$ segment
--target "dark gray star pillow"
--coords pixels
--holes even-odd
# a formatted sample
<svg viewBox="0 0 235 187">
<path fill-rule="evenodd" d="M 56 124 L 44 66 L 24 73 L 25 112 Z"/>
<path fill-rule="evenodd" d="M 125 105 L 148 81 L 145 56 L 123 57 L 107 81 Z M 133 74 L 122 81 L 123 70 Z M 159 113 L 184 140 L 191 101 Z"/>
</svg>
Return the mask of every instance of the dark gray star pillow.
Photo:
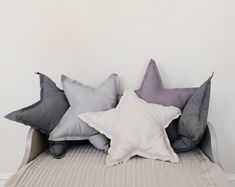
<svg viewBox="0 0 235 187">
<path fill-rule="evenodd" d="M 211 80 L 213 76 L 213 73 L 212 76 L 197 89 L 193 95 L 189 100 L 183 110 L 183 112 L 179 121 L 178 129 L 178 133 L 180 138 L 173 143 L 172 146 L 176 152 L 185 152 L 190 150 L 196 146 L 199 143 L 203 136 L 206 130 L 207 124 L 207 120 L 209 108 L 210 95 L 211 85 Z"/>
<path fill-rule="evenodd" d="M 34 128 L 37 129 L 45 135 L 49 136 L 50 132 L 54 129 L 59 122 L 62 117 L 69 107 L 69 104 L 65 95 L 63 91 L 57 87 L 55 83 L 49 78 L 45 75 L 41 73 L 37 73 L 40 78 L 40 88 L 41 86 L 40 100 L 36 103 L 27 107 L 13 112 L 5 116 L 5 118 L 10 120 L 15 121 Z M 56 141 L 50 145 L 52 146 L 50 149 L 54 157 L 61 157 L 65 152 L 65 144 L 61 142 L 56 143 Z M 59 149 L 56 148 L 59 147 Z"/>
</svg>

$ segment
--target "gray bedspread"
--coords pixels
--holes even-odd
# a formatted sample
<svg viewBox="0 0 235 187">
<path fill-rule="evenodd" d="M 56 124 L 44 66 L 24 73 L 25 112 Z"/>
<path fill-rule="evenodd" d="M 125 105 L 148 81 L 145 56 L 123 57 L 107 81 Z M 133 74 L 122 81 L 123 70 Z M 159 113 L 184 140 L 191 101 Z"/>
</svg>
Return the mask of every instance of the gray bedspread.
<svg viewBox="0 0 235 187">
<path fill-rule="evenodd" d="M 80 145 L 82 146 L 70 148 L 65 157 L 59 160 L 53 159 L 48 152 L 45 152 L 40 155 L 34 160 L 22 168 L 7 181 L 5 187 L 11 187 L 15 186 L 24 187 L 48 187 L 52 186 L 59 187 L 136 187 L 224 187 L 228 186 L 224 173 L 220 167 L 210 162 L 206 156 L 198 149 L 194 149 L 193 151 L 179 154 L 180 164 L 175 164 L 154 160 L 146 159 L 139 157 L 135 157 L 125 163 L 112 167 L 107 167 L 105 164 L 105 160 L 106 154 L 96 150 L 90 145 Z"/>
</svg>

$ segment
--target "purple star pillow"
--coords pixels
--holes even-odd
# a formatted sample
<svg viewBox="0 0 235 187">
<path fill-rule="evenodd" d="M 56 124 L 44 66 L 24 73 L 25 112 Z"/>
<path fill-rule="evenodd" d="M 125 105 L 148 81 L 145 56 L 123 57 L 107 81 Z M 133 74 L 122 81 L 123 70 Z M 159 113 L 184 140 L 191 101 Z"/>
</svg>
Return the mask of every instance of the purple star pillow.
<svg viewBox="0 0 235 187">
<path fill-rule="evenodd" d="M 191 96 L 192 96 L 196 88 L 174 88 L 172 89 L 164 88 L 157 66 L 154 60 L 151 59 L 147 68 L 141 87 L 136 92 L 139 97 L 150 103 L 160 104 L 166 106 L 174 106 L 181 109 L 182 110 Z M 178 136 L 178 119 L 175 119 L 169 126 L 166 130 L 169 139 L 171 143 L 172 143 L 177 140 Z"/>
</svg>

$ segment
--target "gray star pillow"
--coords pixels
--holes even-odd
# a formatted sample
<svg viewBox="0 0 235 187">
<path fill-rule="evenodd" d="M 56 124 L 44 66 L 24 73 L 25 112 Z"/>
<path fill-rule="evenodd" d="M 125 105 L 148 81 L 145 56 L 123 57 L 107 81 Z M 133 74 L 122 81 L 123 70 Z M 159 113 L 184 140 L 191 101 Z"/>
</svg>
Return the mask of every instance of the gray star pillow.
<svg viewBox="0 0 235 187">
<path fill-rule="evenodd" d="M 176 152 L 182 152 L 191 150 L 193 148 L 199 143 L 203 136 L 205 132 L 207 125 L 207 121 L 209 106 L 211 83 L 211 81 L 212 75 L 209 79 L 198 88 L 193 95 L 189 100 L 183 110 L 183 112 L 178 125 L 178 133 L 180 137 L 179 139 L 174 142 L 172 146 Z"/>
<path fill-rule="evenodd" d="M 69 107 L 69 104 L 63 91 L 59 89 L 53 81 L 45 75 L 41 73 L 36 73 L 39 75 L 40 79 L 40 85 L 41 89 L 40 100 L 36 103 L 32 105 L 22 109 L 13 112 L 5 116 L 7 119 L 22 123 L 28 126 L 30 126 L 34 128 L 39 130 L 41 132 L 46 135 L 49 135 L 50 133 L 59 122 L 62 117 Z"/>
<path fill-rule="evenodd" d="M 63 91 L 59 89 L 53 81 L 45 75 L 41 73 L 37 73 L 40 78 L 40 85 L 41 89 L 40 100 L 36 103 L 32 105 L 22 109 L 16 111 L 9 114 L 5 116 L 5 118 L 27 125 L 39 130 L 41 132 L 46 135 L 49 135 L 50 133 L 59 122 L 62 117 L 69 107 L 69 104 L 65 95 Z M 51 153 L 56 157 L 61 157 L 65 152 L 65 145 L 60 145 L 53 141 L 53 146 L 51 143 Z M 60 149 L 56 148 L 60 146 Z"/>
<path fill-rule="evenodd" d="M 93 128 L 89 126 L 79 118 L 78 119 L 78 114 L 89 112 L 93 112 L 104 111 L 109 110 L 115 107 L 117 103 L 118 83 L 118 74 L 112 74 L 106 81 L 102 83 L 99 87 L 95 88 L 90 87 L 68 77 L 62 74 L 61 81 L 66 95 L 70 104 L 70 107 L 61 120 L 58 125 L 51 133 L 49 139 L 53 141 L 76 140 L 83 140 L 88 139 L 97 149 L 107 151 L 109 147 L 109 140 L 105 136 L 101 134 Z"/>
</svg>

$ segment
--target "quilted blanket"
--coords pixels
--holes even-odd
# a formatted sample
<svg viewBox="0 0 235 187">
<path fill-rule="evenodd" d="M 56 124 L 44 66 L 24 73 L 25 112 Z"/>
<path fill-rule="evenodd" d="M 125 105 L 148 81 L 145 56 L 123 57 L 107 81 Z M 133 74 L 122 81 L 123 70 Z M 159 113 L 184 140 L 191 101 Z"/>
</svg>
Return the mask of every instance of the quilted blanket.
<svg viewBox="0 0 235 187">
<path fill-rule="evenodd" d="M 59 160 L 53 158 L 48 152 L 44 152 L 31 162 L 22 168 L 7 181 L 5 187 L 48 187 L 52 186 L 59 187 L 224 187 L 228 186 L 224 173 L 221 168 L 213 163 L 197 148 L 190 152 L 178 154 L 181 163 L 177 164 L 147 159 L 139 157 L 135 157 L 125 163 L 111 167 L 105 166 L 105 159 L 106 155 L 104 152 L 98 151 L 90 145 L 80 145 L 69 149 L 65 157 Z"/>
</svg>

